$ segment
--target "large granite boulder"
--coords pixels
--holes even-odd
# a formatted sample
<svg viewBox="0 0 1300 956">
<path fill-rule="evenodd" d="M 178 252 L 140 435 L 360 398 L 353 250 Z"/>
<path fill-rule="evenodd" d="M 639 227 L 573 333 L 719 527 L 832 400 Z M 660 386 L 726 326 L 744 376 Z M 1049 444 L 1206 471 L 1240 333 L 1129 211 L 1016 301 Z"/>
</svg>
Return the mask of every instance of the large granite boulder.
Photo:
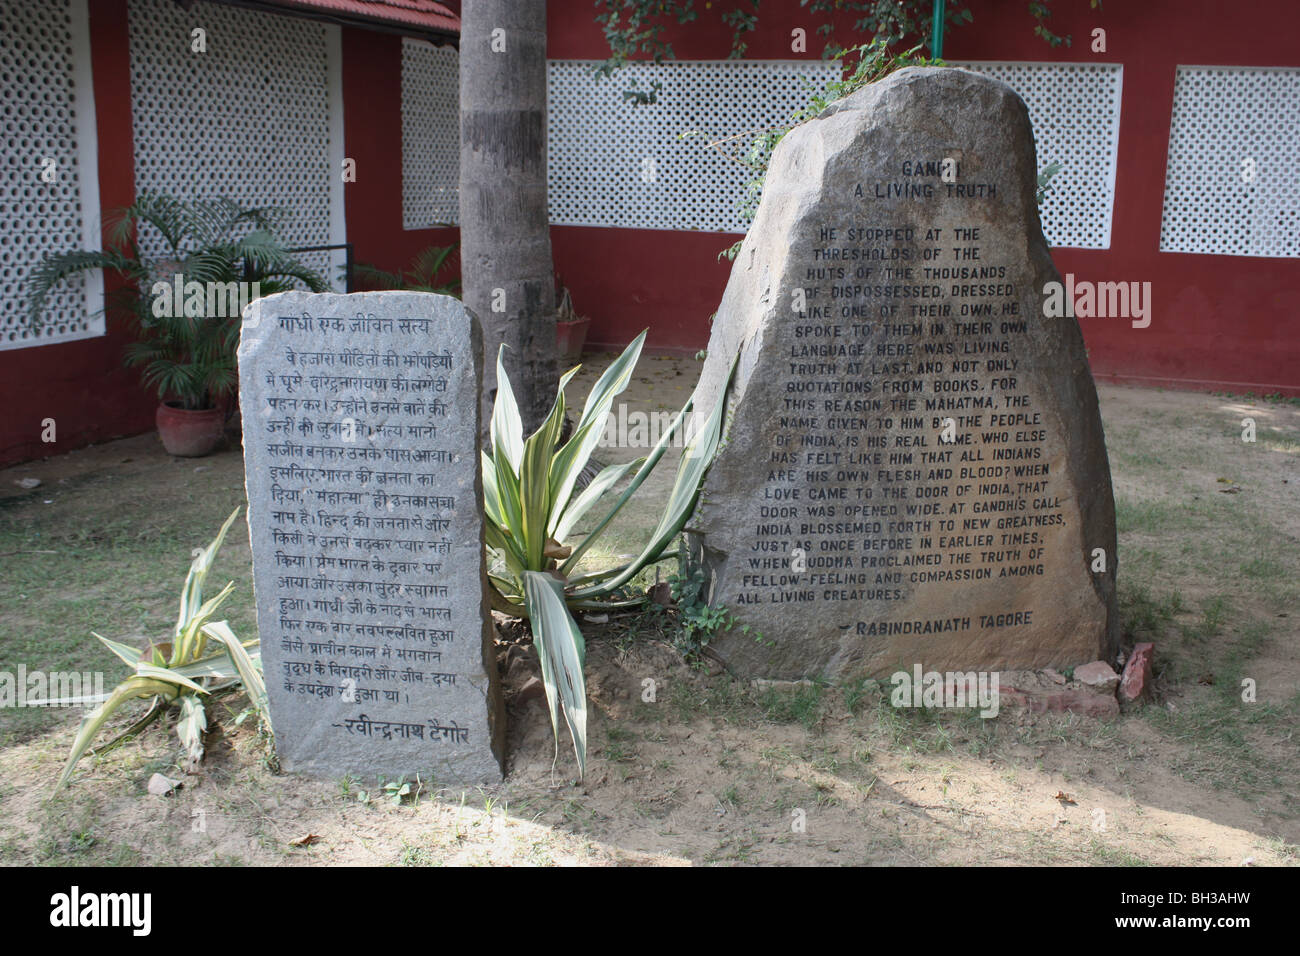
<svg viewBox="0 0 1300 956">
<path fill-rule="evenodd" d="M 774 151 L 760 207 L 738 255 L 712 330 L 698 398 L 709 408 L 739 353 L 725 440 L 689 529 L 693 553 L 710 575 L 711 601 L 729 608 L 741 625 L 716 637 L 713 648 L 741 675 L 776 679 L 878 677 L 917 663 L 933 669 L 997 670 L 1071 665 L 1114 658 L 1119 634 L 1115 598 L 1116 540 L 1112 492 L 1098 402 L 1076 319 L 1044 315 L 1044 289 L 1058 277 L 1042 234 L 1036 202 L 1036 150 L 1025 104 L 1010 86 L 959 68 L 906 68 L 832 105 L 821 116 L 791 131 Z"/>
</svg>

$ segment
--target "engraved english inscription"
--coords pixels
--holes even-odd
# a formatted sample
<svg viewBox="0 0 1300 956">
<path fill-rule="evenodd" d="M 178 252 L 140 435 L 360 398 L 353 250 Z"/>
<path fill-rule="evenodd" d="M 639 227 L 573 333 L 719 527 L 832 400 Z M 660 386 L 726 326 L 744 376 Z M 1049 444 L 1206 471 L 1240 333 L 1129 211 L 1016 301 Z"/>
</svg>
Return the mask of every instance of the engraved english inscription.
<svg viewBox="0 0 1300 956">
<path fill-rule="evenodd" d="M 852 96 L 786 137 L 773 157 L 760 210 L 742 249 L 713 329 L 702 385 L 706 400 L 720 388 L 732 357 L 740 354 L 728 435 L 691 528 L 695 553 L 711 576 L 713 598 L 762 635 L 758 640 L 728 633 L 714 645 L 730 664 L 756 677 L 837 677 L 884 673 L 912 663 L 994 669 L 1080 663 L 1102 656 L 1114 639 L 1113 572 L 1095 577 L 1085 559 L 1093 546 L 1114 551 L 1113 506 L 1096 399 L 1076 323 L 1042 315 L 1041 284 L 1055 276 L 1034 208 L 1034 156 L 1025 107 L 1009 88 L 964 70 L 905 70 Z"/>
</svg>

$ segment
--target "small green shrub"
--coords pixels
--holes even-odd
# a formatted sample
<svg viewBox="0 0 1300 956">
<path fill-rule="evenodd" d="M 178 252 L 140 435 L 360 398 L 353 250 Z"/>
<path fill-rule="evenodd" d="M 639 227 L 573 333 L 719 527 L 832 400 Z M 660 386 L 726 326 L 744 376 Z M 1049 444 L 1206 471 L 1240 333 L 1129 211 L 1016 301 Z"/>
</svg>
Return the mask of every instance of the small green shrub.
<svg viewBox="0 0 1300 956">
<path fill-rule="evenodd" d="M 604 610 L 641 604 L 646 597 L 626 597 L 622 589 L 644 569 L 664 559 L 693 511 L 705 476 L 719 445 L 726 390 L 699 430 L 686 443 L 664 513 L 641 552 L 626 565 L 579 574 L 576 565 L 653 470 L 695 406 L 693 395 L 646 459 L 605 466 L 584 489 L 577 482 L 601 438 L 614 400 L 627 386 L 647 335 L 643 331 L 597 381 L 568 440 L 561 443 L 566 411 L 565 388 L 579 367 L 562 376 L 551 413 L 529 438 L 523 438 L 521 417 L 500 355 L 497 367 L 498 388 L 490 428 L 490 452 L 481 455 L 491 596 L 494 609 L 529 620 L 539 656 L 557 750 L 561 715 L 569 728 L 581 774 L 585 774 L 586 744 L 585 640 L 571 613 L 573 609 Z M 565 543 L 575 532 L 576 523 L 628 474 L 633 478 L 602 520 L 573 547 Z"/>
<path fill-rule="evenodd" d="M 234 590 L 233 582 L 207 601 L 203 599 L 204 584 L 223 540 L 240 511 L 237 507 L 223 524 L 216 538 L 206 548 L 197 550 L 181 594 L 178 619 L 171 642 L 152 644 L 144 650 L 93 634 L 135 673 L 115 688 L 99 706 L 83 718 L 56 789 L 68 783 L 77 761 L 90 750 L 92 741 L 109 718 L 130 699 L 151 699 L 151 706 L 143 717 L 115 739 L 93 751 L 101 754 L 131 738 L 173 704 L 182 712 L 176 726 L 186 760 L 195 764 L 204 757 L 203 735 L 208 725 L 204 699 L 220 691 L 243 688 L 267 729 L 270 725 L 258 640 L 240 642 L 225 621 L 213 621 L 216 610 Z M 93 698 L 83 698 L 63 703 L 92 703 Z M 211 653 L 209 640 L 219 648 Z"/>
</svg>

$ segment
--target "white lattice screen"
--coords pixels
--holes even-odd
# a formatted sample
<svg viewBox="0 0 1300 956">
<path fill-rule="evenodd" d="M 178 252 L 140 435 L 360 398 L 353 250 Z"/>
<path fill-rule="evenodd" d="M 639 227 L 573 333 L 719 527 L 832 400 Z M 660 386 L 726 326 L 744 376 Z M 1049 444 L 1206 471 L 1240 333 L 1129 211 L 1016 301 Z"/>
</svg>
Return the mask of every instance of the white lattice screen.
<svg viewBox="0 0 1300 956">
<path fill-rule="evenodd" d="M 458 51 L 451 46 L 436 47 L 429 43 L 407 38 L 403 41 L 402 68 L 402 188 L 404 229 L 425 228 L 441 224 L 453 224 L 459 221 L 458 175 L 459 171 Z"/>
<path fill-rule="evenodd" d="M 736 210 L 750 175 L 743 167 L 706 144 L 721 137 L 758 130 L 785 120 L 808 101 L 810 89 L 838 76 L 836 66 L 823 62 L 721 61 L 630 65 L 613 79 L 599 82 L 591 74 L 592 61 L 551 61 L 548 65 L 548 172 L 550 220 L 557 224 L 743 232 L 748 226 Z M 403 207 L 405 228 L 421 228 L 458 220 L 458 111 L 457 52 L 407 40 L 403 52 Z M 621 96 L 629 82 L 647 88 L 654 81 L 662 84 L 656 105 L 632 107 Z M 684 131 L 699 129 L 703 135 L 685 140 L 679 138 Z"/>
<path fill-rule="evenodd" d="M 836 77 L 836 66 L 820 61 L 675 61 L 627 66 L 613 81 L 596 81 L 589 60 L 549 62 L 549 180 L 551 221 L 558 224 L 742 232 L 748 227 L 736 208 L 751 174 L 744 167 L 706 145 L 722 137 L 755 131 L 783 121 L 809 100 L 809 91 Z M 1037 141 L 1040 166 L 1057 159 L 1065 164 L 1042 207 L 1044 230 L 1052 245 L 1097 248 L 1109 247 L 1119 125 L 1122 67 L 1118 65 L 979 62 L 959 65 L 1007 81 L 1027 101 Z M 436 61 L 430 46 L 408 42 L 403 59 L 404 209 L 407 229 L 454 219 L 457 164 L 452 145 L 456 136 L 455 53 Z M 631 82 L 644 89 L 659 81 L 658 104 L 632 107 L 620 95 Z M 702 135 L 682 140 L 686 130 L 700 130 Z"/>
<path fill-rule="evenodd" d="M 1300 257 L 1300 188 L 1294 159 L 1300 150 L 1300 69 L 1187 66 L 1177 70 L 1168 154 L 1160 247 L 1161 251 L 1272 257 Z"/>
<path fill-rule="evenodd" d="M 162 191 L 186 199 L 227 197 L 246 205 L 283 207 L 289 213 L 280 236 L 290 246 L 322 245 L 342 240 L 341 205 L 334 193 L 342 171 L 335 159 L 342 155 L 341 126 L 331 114 L 336 112 L 338 28 L 303 18 L 262 13 L 208 2 L 196 2 L 187 12 L 171 0 L 129 0 L 129 26 L 136 190 Z M 316 253 L 300 256 L 338 286 L 328 253 Z M 192 50 L 192 30 L 203 29 L 206 53 Z"/>
<path fill-rule="evenodd" d="M 811 90 L 838 76 L 837 66 L 823 61 L 805 62 L 763 61 L 676 62 L 631 65 L 611 80 L 596 81 L 587 61 L 552 61 L 549 73 L 549 181 L 551 222 L 563 224 L 735 232 L 744 232 L 748 225 L 736 208 L 752 173 L 706 144 L 722 137 L 759 130 L 784 121 L 808 102 Z M 646 89 L 654 82 L 662 84 L 656 105 L 632 107 L 620 95 L 631 81 Z M 682 140 L 681 133 L 699 129 L 703 135 Z"/>
<path fill-rule="evenodd" d="M 103 335 L 102 279 L 98 274 L 62 284 L 50 298 L 41 323 L 32 327 L 26 318 L 24 283 L 29 273 L 47 254 L 98 247 L 98 197 L 95 157 L 93 98 L 88 69 L 89 53 L 85 0 L 51 0 L 37 4 L 24 0 L 0 0 L 0 120 L 4 150 L 0 203 L 0 349 L 13 349 Z"/>
<path fill-rule="evenodd" d="M 1055 160 L 1064 166 L 1051 182 L 1051 189 L 1040 208 L 1043 229 L 1050 246 L 1083 248 L 1109 248 L 1110 242 L 1121 106 L 1122 66 L 1115 64 L 1077 64 L 1021 62 L 969 62 L 951 64 L 1000 79 L 1015 89 L 1029 108 L 1040 169 Z"/>
</svg>

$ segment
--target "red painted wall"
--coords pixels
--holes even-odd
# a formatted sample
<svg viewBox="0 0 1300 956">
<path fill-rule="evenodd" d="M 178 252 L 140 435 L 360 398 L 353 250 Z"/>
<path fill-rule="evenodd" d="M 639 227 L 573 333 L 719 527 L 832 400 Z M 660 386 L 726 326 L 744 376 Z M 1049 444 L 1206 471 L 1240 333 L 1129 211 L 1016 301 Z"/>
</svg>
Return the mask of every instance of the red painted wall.
<svg viewBox="0 0 1300 956">
<path fill-rule="evenodd" d="M 123 368 L 120 356 L 131 337 L 111 322 L 107 336 L 74 342 L 0 351 L 0 394 L 14 413 L 0 416 L 0 466 L 59 453 L 102 441 L 153 429 L 157 395 L 141 385 L 138 370 Z M 357 160 L 357 181 L 345 185 L 345 216 L 355 258 L 392 271 L 406 268 L 417 253 L 429 245 L 447 245 L 457 240 L 457 229 L 403 230 L 401 203 L 401 36 L 345 27 L 342 32 L 345 140 L 347 155 Z M 134 187 L 127 0 L 91 0 L 89 5 L 98 148 L 101 219 L 134 201 Z M 55 418 L 57 443 L 42 443 L 42 420 Z M 453 274 L 459 265 L 453 260 L 445 274 Z"/>
<path fill-rule="evenodd" d="M 1294 259 L 1194 255 L 1158 252 L 1175 69 L 1177 65 L 1300 66 L 1294 39 L 1300 32 L 1300 7 L 1291 0 L 1259 0 L 1247 13 L 1233 0 L 1153 0 L 1107 3 L 1097 12 L 1084 0 L 1061 0 L 1051 6 L 1053 32 L 1072 35 L 1072 46 L 1053 49 L 1037 36 L 1024 4 L 973 0 L 974 23 L 950 30 L 944 50 L 947 59 L 1101 62 L 1124 64 L 1122 108 L 1111 248 L 1104 250 L 1057 249 L 1053 252 L 1059 271 L 1090 281 L 1151 281 L 1154 313 L 1151 327 L 1139 331 L 1123 320 L 1081 319 L 1097 378 L 1235 391 L 1300 393 L 1300 262 Z M 650 345 L 691 351 L 707 342 L 707 319 L 720 299 L 729 270 L 715 254 L 735 240 L 735 235 L 553 226 L 555 265 L 572 289 L 576 306 L 593 317 L 590 342 L 621 344 L 649 325 Z M 605 59 L 609 51 L 588 0 L 550 0 L 549 55 L 553 58 Z M 749 36 L 749 58 L 793 59 L 789 36 L 795 26 L 808 30 L 810 59 L 821 56 L 815 21 L 797 3 L 761 5 L 759 30 Z M 713 12 L 702 12 L 696 23 L 667 35 L 680 59 L 722 59 L 730 48 L 730 33 Z M 1091 53 L 1091 30 L 1098 25 L 1107 30 L 1107 52 Z"/>
<path fill-rule="evenodd" d="M 1295 38 L 1300 32 L 1300 7 L 1291 0 L 1260 0 L 1247 6 L 1228 0 L 1175 0 L 1106 4 L 1098 12 L 1077 1 L 1053 3 L 1052 30 L 1073 35 L 1072 47 L 1052 50 L 1032 34 L 1032 21 L 1019 9 L 995 18 L 976 8 L 974 23 L 953 32 L 945 53 L 950 58 L 1120 62 L 1124 66 L 1122 102 L 1111 247 L 1105 250 L 1054 249 L 1057 270 L 1091 281 L 1152 281 L 1153 317 L 1150 328 L 1134 330 L 1126 320 L 1081 319 L 1094 373 L 1100 379 L 1216 390 L 1300 393 L 1300 260 L 1159 252 L 1159 239 L 1176 66 L 1181 65 L 1300 66 Z M 1106 29 L 1107 53 L 1090 52 L 1090 33 L 1096 25 Z"/>
<path fill-rule="evenodd" d="M 730 262 L 718 260 L 718 254 L 735 243 L 737 234 L 664 230 L 553 226 L 551 232 L 555 267 L 572 294 L 576 310 L 593 318 L 588 337 L 589 347 L 620 347 L 648 327 L 647 349 L 691 354 L 707 344 L 710 316 L 715 312 L 730 272 Z M 762 3 L 759 9 L 759 29 L 747 35 L 747 59 L 819 59 L 823 45 L 814 31 L 822 19 L 811 17 L 799 3 L 791 0 L 784 3 Z M 590 0 L 548 0 L 548 58 L 606 60 L 610 51 Z M 698 20 L 684 28 L 673 28 L 665 35 L 679 60 L 725 60 L 731 48 L 731 29 L 722 24 L 718 14 L 735 5 L 719 4 L 701 12 Z M 798 26 L 807 30 L 807 53 L 791 53 L 791 31 Z M 618 76 L 607 82 L 622 83 Z"/>
<path fill-rule="evenodd" d="M 342 32 L 344 137 L 346 154 L 357 161 L 357 182 L 344 184 L 348 242 L 353 242 L 355 259 L 389 271 L 404 271 L 419 252 L 431 245 L 446 246 L 458 240 L 457 228 L 403 230 L 402 213 L 401 36 L 345 27 Z M 440 278 L 458 274 L 459 262 L 454 256 Z"/>
<path fill-rule="evenodd" d="M 108 336 L 0 352 L 0 387 L 7 413 L 0 416 L 0 465 L 59 453 L 118 436 L 137 433 L 151 428 L 157 399 L 140 387 L 138 371 L 124 369 L 120 360 L 127 338 L 110 323 Z M 126 0 L 96 0 L 90 4 L 91 55 L 95 79 L 96 128 L 99 147 L 99 185 L 102 219 L 112 210 L 131 204 L 134 196 Z M 41 442 L 42 420 L 55 419 L 57 442 L 49 444 Z M 95 170 L 83 170 L 82 175 L 95 175 Z"/>
<path fill-rule="evenodd" d="M 1082 319 L 1094 371 L 1099 378 L 1228 390 L 1300 394 L 1300 262 L 1294 259 L 1188 255 L 1157 251 L 1175 67 L 1179 64 L 1293 66 L 1300 64 L 1293 38 L 1300 33 L 1300 7 L 1289 0 L 1257 0 L 1243 21 L 1242 5 L 1228 0 L 1125 0 L 1091 11 L 1086 0 L 1059 0 L 1053 6 L 1052 29 L 1074 35 L 1073 47 L 1052 49 L 1036 36 L 1024 4 L 973 0 L 974 23 L 948 33 L 947 58 L 1119 62 L 1125 66 L 1112 246 L 1107 250 L 1055 249 L 1058 269 L 1086 281 L 1152 281 L 1155 312 L 1151 328 L 1135 331 L 1126 321 Z M 732 234 L 553 226 L 554 263 L 582 313 L 592 316 L 591 344 L 620 345 L 648 326 L 653 349 L 692 351 L 703 346 L 730 269 L 716 254 L 736 240 Z M 12 414 L 0 416 L 0 465 L 37 457 L 151 428 L 156 400 L 119 361 L 125 338 L 114 330 L 104 338 L 0 352 L 0 385 Z M 358 181 L 346 185 L 347 232 L 357 259 L 394 271 L 427 246 L 455 241 L 456 229 L 403 230 L 401 218 L 400 36 L 347 28 L 342 31 L 346 152 L 357 161 Z M 90 0 L 101 206 L 105 213 L 133 200 L 133 177 L 126 0 Z M 590 0 L 549 0 L 549 55 L 556 59 L 605 59 L 608 50 Z M 795 0 L 761 5 L 759 31 L 748 36 L 750 58 L 791 59 L 790 30 L 808 30 L 808 58 L 821 56 L 817 24 Z M 667 35 L 680 59 L 722 59 L 729 52 L 730 32 L 710 9 L 692 26 Z M 1107 29 L 1107 53 L 1091 54 L 1088 35 L 1096 24 Z M 40 421 L 50 416 L 57 421 L 58 444 L 40 443 Z"/>
</svg>

